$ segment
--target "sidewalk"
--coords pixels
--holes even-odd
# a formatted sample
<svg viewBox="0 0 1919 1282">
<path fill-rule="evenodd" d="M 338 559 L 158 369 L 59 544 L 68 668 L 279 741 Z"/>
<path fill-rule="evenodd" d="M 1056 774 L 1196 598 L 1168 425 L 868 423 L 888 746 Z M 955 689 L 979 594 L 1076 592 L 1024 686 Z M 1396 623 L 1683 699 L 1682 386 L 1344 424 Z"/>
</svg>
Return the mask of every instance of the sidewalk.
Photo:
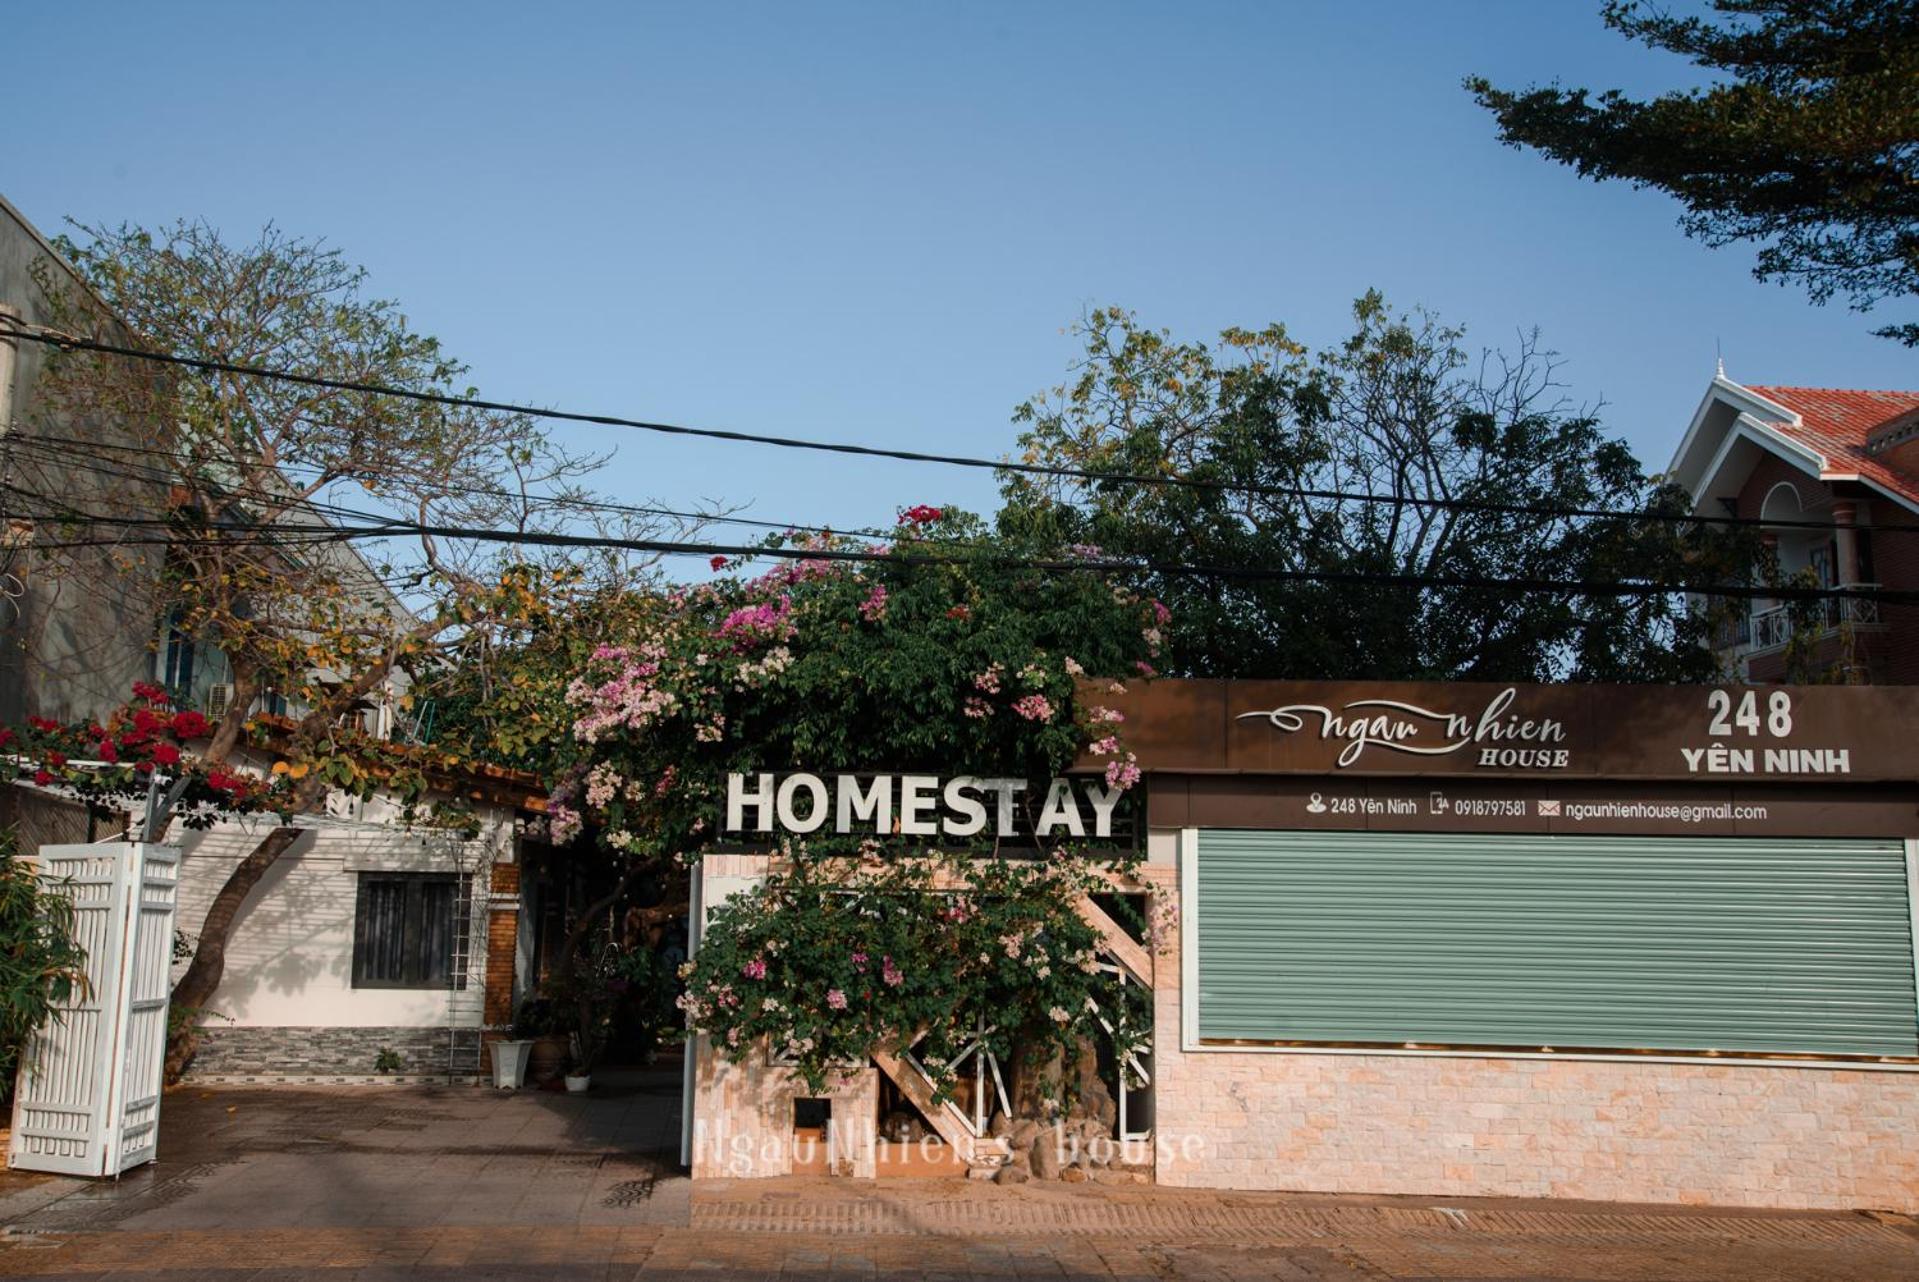
<svg viewBox="0 0 1919 1282">
<path fill-rule="evenodd" d="M 160 1162 L 111 1184 L 18 1175 L 0 1177 L 0 1276 L 74 1279 L 627 1278 L 939 1279 L 1057 1277 L 1096 1279 L 1670 1279 L 1801 1282 L 1919 1278 L 1919 1227 L 1900 1217 L 1521 1203 L 1212 1193 L 1125 1186 L 1000 1186 L 962 1182 L 714 1181 L 696 1187 L 677 1173 L 678 1079 L 674 1074 L 609 1075 L 587 1098 L 458 1087 L 190 1088 L 167 1097 Z"/>
</svg>

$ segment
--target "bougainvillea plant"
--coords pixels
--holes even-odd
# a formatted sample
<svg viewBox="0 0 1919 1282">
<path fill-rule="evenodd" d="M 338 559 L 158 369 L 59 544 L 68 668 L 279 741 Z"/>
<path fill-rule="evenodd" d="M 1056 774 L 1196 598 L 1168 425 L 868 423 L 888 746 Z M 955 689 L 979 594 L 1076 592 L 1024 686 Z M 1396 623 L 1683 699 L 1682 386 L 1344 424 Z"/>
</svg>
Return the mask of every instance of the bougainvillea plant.
<svg viewBox="0 0 1919 1282">
<path fill-rule="evenodd" d="M 247 813 L 274 809 L 274 779 L 255 773 L 201 761 L 193 748 L 213 731 L 208 719 L 196 710 L 174 708 L 167 690 L 149 683 L 135 682 L 130 701 L 102 720 L 64 722 L 32 715 L 19 728 L 0 728 L 0 759 L 9 763 L 14 776 L 40 787 L 63 791 L 97 809 L 138 809 L 158 783 L 174 800 L 174 813 L 185 827 L 210 827 L 223 813 Z"/>
<path fill-rule="evenodd" d="M 188 829 L 205 829 L 229 815 L 268 813 L 288 823 L 311 804 L 305 793 L 314 782 L 356 797 L 381 792 L 400 803 L 408 820 L 461 830 L 473 826 L 470 811 L 455 800 L 426 809 L 420 806 L 435 773 L 450 770 L 456 761 L 432 750 L 380 740 L 353 727 L 339 727 L 328 741 L 290 756 L 280 750 L 271 718 L 249 720 L 238 756 L 226 761 L 209 760 L 200 754 L 216 727 L 201 711 L 178 706 L 168 690 L 152 683 L 134 682 L 130 700 L 101 720 L 60 721 L 32 715 L 19 727 L 0 727 L 0 769 L 10 769 L 14 778 L 68 795 L 98 811 L 129 811 L 138 816 L 150 797 L 159 801 L 162 822 L 176 821 Z"/>
<path fill-rule="evenodd" d="M 819 534 L 769 540 L 772 567 L 750 576 L 739 562 L 714 558 L 712 582 L 676 590 L 632 637 L 598 647 L 566 692 L 575 756 L 548 800 L 552 838 L 563 843 L 591 832 L 600 847 L 631 870 L 693 860 L 729 836 L 718 831 L 729 773 L 771 772 L 968 774 L 1028 779 L 1033 793 L 1090 755 L 1114 790 L 1138 783 L 1138 762 L 1123 744 L 1123 717 L 1101 699 L 1154 670 L 1167 611 L 1096 568 L 1097 550 L 1039 547 L 988 535 L 979 519 L 949 508 L 908 507 L 888 545 Z M 926 851 L 853 835 L 818 834 L 786 852 L 792 867 L 717 911 L 685 976 L 691 1022 L 724 1050 L 766 1044 L 817 1085 L 833 1067 L 925 1036 L 936 1078 L 940 1050 L 990 1012 L 990 1049 L 1071 1050 L 1093 1037 L 1128 1036 L 1144 1019 L 1107 995 L 1110 979 L 1091 962 L 1097 937 L 1074 907 L 1138 850 L 1029 847 Z"/>
<path fill-rule="evenodd" d="M 1122 1063 L 1145 1042 L 1150 1026 L 1143 988 L 1119 986 L 1098 961 L 1099 934 L 1072 908 L 1079 897 L 1111 888 L 1089 863 L 1074 859 L 975 859 L 956 852 L 929 851 L 885 860 L 813 860 L 787 845 L 789 868 L 716 907 L 681 1001 L 691 1027 L 731 1050 L 762 1044 L 818 1091 L 837 1068 L 862 1062 L 875 1047 L 917 1041 L 917 1056 L 943 1098 L 954 1085 L 948 1061 L 976 1037 L 995 1058 L 1012 1063 L 1016 1050 L 1039 1060 L 1076 1055 L 1090 1024 L 1105 1019 Z"/>
<path fill-rule="evenodd" d="M 1164 607 L 1095 572 L 1036 568 L 1037 561 L 1088 554 L 1029 547 L 989 537 L 976 517 L 924 505 L 903 511 L 897 539 L 880 546 L 836 536 L 782 536 L 767 545 L 788 555 L 757 576 L 730 575 L 674 592 L 628 641 L 597 647 L 564 694 L 571 717 L 573 759 L 548 800 L 553 839 L 570 841 L 590 823 L 613 852 L 692 859 L 719 836 L 714 826 L 728 773 L 755 771 L 923 771 L 1007 775 L 1041 782 L 1063 772 L 1087 750 L 1104 760 L 1107 784 L 1129 788 L 1140 778 L 1135 758 L 1123 746 L 1122 716 L 1081 692 L 1123 688 L 1123 680 L 1151 674 L 1166 616 Z M 815 853 L 845 853 L 854 843 L 814 840 Z M 884 552 L 880 560 L 840 560 L 837 555 Z M 719 572 L 738 567 L 715 557 Z"/>
</svg>

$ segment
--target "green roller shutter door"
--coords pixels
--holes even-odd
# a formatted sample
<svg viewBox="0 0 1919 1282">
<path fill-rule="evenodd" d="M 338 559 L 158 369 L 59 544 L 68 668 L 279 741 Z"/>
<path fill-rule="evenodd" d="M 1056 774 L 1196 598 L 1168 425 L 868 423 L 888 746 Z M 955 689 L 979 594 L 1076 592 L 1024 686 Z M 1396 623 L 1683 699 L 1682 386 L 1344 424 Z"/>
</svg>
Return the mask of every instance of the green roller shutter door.
<svg viewBox="0 0 1919 1282">
<path fill-rule="evenodd" d="M 1202 830 L 1197 845 L 1198 1035 L 1202 1041 L 1309 1042 L 1919 1056 L 1911 909 L 1904 846 L 1897 841 L 1251 832 Z"/>
</svg>

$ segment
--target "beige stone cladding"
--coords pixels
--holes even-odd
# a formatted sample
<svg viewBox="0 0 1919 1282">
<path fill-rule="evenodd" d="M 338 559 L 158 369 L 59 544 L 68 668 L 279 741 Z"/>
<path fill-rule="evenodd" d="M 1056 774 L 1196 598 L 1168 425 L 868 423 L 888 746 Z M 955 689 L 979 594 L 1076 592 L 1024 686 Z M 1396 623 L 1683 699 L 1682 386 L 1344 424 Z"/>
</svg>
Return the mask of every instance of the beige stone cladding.
<svg viewBox="0 0 1919 1282">
<path fill-rule="evenodd" d="M 1170 1186 L 1443 1196 L 1535 1197 L 1806 1209 L 1859 1208 L 1919 1212 L 1919 1073 L 1752 1063 L 1690 1063 L 1401 1054 L 1181 1051 L 1181 985 L 1161 982 L 1156 990 L 1157 1181 Z M 1178 929 L 1170 917 L 1156 940 L 1159 973 L 1178 973 Z"/>
<path fill-rule="evenodd" d="M 828 1168 L 831 1173 L 869 1179 L 876 1176 L 877 1071 L 870 1066 L 833 1072 L 822 1091 L 812 1091 L 793 1070 L 768 1063 L 762 1049 L 733 1057 L 716 1054 L 705 1036 L 696 1038 L 695 1097 L 691 1168 L 693 1178 L 757 1178 L 792 1174 L 794 1159 L 794 1100 L 802 1098 L 829 1098 L 832 1117 L 828 1132 Z"/>
</svg>

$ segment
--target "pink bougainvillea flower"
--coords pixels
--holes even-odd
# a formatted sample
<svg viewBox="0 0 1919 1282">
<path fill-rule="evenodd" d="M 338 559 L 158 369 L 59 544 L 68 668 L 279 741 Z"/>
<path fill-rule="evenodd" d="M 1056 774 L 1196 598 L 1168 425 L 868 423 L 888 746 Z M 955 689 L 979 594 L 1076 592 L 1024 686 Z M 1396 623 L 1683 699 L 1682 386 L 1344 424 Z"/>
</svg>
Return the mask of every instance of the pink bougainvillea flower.
<svg viewBox="0 0 1919 1282">
<path fill-rule="evenodd" d="M 1032 721 L 1047 722 L 1051 720 L 1054 714 L 1054 710 L 1050 702 L 1045 696 L 1038 694 L 1028 694 L 1013 703 L 1014 711 L 1023 718 Z"/>
<path fill-rule="evenodd" d="M 826 995 L 827 1006 L 835 1010 L 843 1010 L 847 1008 L 847 1000 L 843 992 L 838 989 L 829 989 Z"/>
<path fill-rule="evenodd" d="M 743 965 L 742 972 L 745 977 L 756 980 L 765 979 L 767 972 L 767 967 L 764 959 L 756 958 Z"/>
<path fill-rule="evenodd" d="M 882 957 L 882 980 L 889 986 L 897 986 L 903 982 L 903 974 L 894 964 L 890 955 Z"/>
</svg>

